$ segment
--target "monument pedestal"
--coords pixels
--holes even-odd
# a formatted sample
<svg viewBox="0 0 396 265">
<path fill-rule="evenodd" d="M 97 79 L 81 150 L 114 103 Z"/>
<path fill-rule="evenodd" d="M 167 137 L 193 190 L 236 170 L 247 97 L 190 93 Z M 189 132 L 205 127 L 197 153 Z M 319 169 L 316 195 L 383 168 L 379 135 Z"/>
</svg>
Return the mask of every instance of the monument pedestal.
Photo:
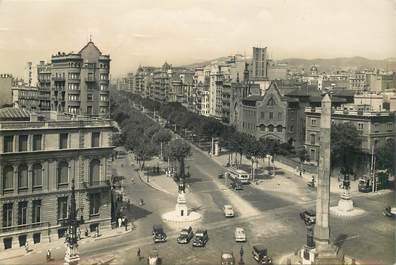
<svg viewBox="0 0 396 265">
<path fill-rule="evenodd" d="M 311 248 L 305 245 L 301 252 L 301 256 L 302 264 L 305 265 L 309 265 L 314 264 L 316 252 L 315 248 Z"/>
<path fill-rule="evenodd" d="M 180 217 L 187 216 L 188 214 L 188 209 L 186 200 L 184 192 L 182 192 L 178 194 L 178 196 L 176 206 L 176 215 Z"/>
<path fill-rule="evenodd" d="M 342 193 L 341 198 L 338 204 L 338 209 L 345 212 L 352 211 L 353 209 L 353 201 L 350 194 L 349 190 L 345 190 L 343 194 Z"/>
<path fill-rule="evenodd" d="M 79 263 L 80 259 L 78 248 L 77 246 L 73 246 L 67 245 L 67 247 L 64 259 L 65 261 L 64 265 L 76 265 Z"/>
</svg>

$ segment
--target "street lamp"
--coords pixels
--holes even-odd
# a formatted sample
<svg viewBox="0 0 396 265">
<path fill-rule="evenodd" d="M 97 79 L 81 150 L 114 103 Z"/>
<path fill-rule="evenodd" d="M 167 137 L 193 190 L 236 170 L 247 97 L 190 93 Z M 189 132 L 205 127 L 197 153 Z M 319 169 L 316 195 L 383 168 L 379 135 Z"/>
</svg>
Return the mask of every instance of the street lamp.
<svg viewBox="0 0 396 265">
<path fill-rule="evenodd" d="M 71 196 L 70 202 L 69 213 L 67 220 L 62 224 L 68 227 L 67 235 L 66 240 L 66 251 L 64 259 L 66 264 L 71 265 L 77 265 L 80 259 L 78 248 L 78 242 L 77 229 L 84 221 L 83 217 L 81 212 L 81 219 L 77 221 L 77 211 L 75 195 L 75 188 L 74 179 L 72 179 Z"/>
<path fill-rule="evenodd" d="M 303 220 L 307 230 L 307 241 L 305 246 L 304 247 L 303 258 L 306 260 L 311 260 L 312 250 L 315 248 L 314 235 L 313 229 L 316 222 L 316 215 L 314 212 L 310 211 L 306 211 L 300 214 L 301 219 Z"/>
</svg>

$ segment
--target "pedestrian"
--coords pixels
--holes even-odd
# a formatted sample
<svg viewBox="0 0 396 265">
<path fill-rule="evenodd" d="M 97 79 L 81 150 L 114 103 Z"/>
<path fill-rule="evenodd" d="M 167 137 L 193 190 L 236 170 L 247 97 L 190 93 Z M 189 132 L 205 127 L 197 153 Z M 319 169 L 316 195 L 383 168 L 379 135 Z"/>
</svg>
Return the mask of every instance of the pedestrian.
<svg viewBox="0 0 396 265">
<path fill-rule="evenodd" d="M 127 231 L 128 224 L 128 220 L 129 219 L 125 218 L 124 223 L 125 227 L 125 231 Z"/>
<path fill-rule="evenodd" d="M 122 219 L 122 224 L 124 227 L 125 223 L 125 216 L 123 216 Z"/>
<path fill-rule="evenodd" d="M 118 227 L 121 227 L 122 224 L 122 220 L 120 216 L 118 219 Z"/>
<path fill-rule="evenodd" d="M 139 247 L 137 250 L 137 256 L 140 262 L 141 256 L 141 251 Z"/>
<path fill-rule="evenodd" d="M 25 244 L 25 250 L 27 254 L 29 251 L 29 245 L 27 240 Z"/>
<path fill-rule="evenodd" d="M 99 237 L 99 226 L 96 227 L 96 232 L 95 237 Z"/>
</svg>

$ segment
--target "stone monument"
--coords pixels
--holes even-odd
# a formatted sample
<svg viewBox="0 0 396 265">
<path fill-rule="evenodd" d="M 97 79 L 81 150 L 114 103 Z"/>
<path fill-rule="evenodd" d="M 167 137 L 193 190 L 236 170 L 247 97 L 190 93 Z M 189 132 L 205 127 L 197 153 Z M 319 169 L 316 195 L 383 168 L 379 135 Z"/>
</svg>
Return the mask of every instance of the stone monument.
<svg viewBox="0 0 396 265">
<path fill-rule="evenodd" d="M 330 96 L 326 93 L 322 100 L 321 105 L 320 134 L 320 142 L 319 165 L 317 189 L 316 212 L 316 223 L 314 231 L 316 257 L 314 263 L 317 264 L 342 264 L 342 258 L 338 257 L 337 254 L 338 250 L 330 241 L 329 215 L 330 197 L 330 171 L 331 149 L 330 143 L 331 141 L 331 116 L 332 106 Z"/>
</svg>

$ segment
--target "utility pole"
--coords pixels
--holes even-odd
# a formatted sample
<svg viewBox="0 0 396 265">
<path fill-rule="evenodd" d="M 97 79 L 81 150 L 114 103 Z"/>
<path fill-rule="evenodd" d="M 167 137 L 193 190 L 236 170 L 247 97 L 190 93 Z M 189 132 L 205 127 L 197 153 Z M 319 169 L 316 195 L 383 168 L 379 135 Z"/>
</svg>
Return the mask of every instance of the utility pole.
<svg viewBox="0 0 396 265">
<path fill-rule="evenodd" d="M 371 185 L 372 183 L 372 192 L 375 192 L 375 165 L 374 167 L 375 162 L 374 149 L 375 144 L 373 143 L 372 147 L 371 162 L 371 170 L 370 170 L 372 182 Z"/>
</svg>

